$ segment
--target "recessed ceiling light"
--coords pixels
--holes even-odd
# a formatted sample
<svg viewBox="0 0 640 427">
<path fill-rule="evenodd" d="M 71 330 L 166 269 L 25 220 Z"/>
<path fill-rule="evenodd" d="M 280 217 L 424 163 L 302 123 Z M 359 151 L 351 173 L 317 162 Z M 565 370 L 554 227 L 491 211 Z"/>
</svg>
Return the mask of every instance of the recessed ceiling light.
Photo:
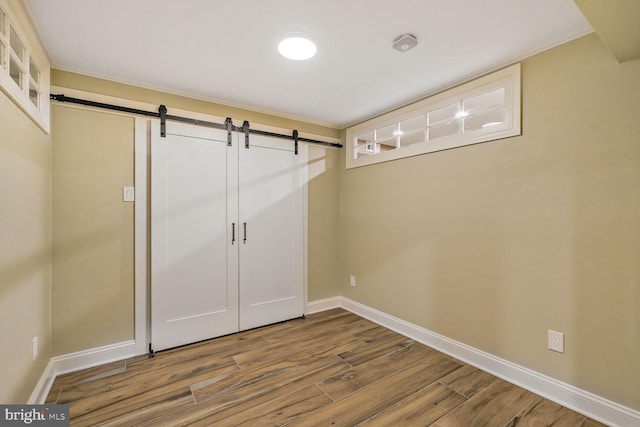
<svg viewBox="0 0 640 427">
<path fill-rule="evenodd" d="M 278 50 L 281 55 L 289 59 L 300 61 L 309 59 L 315 55 L 317 51 L 316 45 L 310 39 L 300 36 L 292 36 L 281 41 L 278 46 Z"/>
</svg>

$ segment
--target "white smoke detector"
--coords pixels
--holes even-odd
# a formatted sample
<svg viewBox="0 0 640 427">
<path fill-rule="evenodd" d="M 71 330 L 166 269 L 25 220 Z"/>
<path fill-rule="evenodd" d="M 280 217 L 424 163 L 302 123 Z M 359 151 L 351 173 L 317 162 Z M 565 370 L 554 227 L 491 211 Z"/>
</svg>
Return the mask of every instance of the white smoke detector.
<svg viewBox="0 0 640 427">
<path fill-rule="evenodd" d="M 401 52 L 405 52 L 411 49 L 416 46 L 418 42 L 416 37 L 411 34 L 403 34 L 394 40 L 393 44 L 393 48 Z"/>
</svg>

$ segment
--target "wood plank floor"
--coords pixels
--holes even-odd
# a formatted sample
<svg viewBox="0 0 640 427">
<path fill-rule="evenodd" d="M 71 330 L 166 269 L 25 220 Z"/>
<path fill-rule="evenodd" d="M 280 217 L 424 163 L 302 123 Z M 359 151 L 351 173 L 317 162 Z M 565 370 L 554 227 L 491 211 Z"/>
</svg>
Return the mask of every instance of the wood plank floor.
<svg viewBox="0 0 640 427">
<path fill-rule="evenodd" d="M 344 310 L 336 309 L 283 323 L 159 353 L 153 358 L 142 356 L 58 377 L 53 384 L 46 403 L 69 404 L 72 425 L 83 426 L 322 426 L 501 426 L 552 426 L 594 427 L 602 424 L 468 365 Z"/>
</svg>

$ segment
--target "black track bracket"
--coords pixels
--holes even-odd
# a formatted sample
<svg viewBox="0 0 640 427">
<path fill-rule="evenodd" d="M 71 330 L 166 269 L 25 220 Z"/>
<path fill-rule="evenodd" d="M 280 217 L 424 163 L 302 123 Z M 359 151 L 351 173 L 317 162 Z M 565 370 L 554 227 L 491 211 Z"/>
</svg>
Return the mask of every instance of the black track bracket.
<svg viewBox="0 0 640 427">
<path fill-rule="evenodd" d="M 245 147 L 247 150 L 250 146 L 249 142 L 250 126 L 249 121 L 244 120 L 242 127 L 242 131 L 244 132 L 245 136 Z"/>
<path fill-rule="evenodd" d="M 167 109 L 165 105 L 160 105 L 159 108 L 159 112 L 161 131 L 160 129 L 161 137 L 166 137 L 166 119 Z"/>
<path fill-rule="evenodd" d="M 232 136 L 233 128 L 232 119 L 228 116 L 225 121 L 225 125 L 227 133 L 227 144 L 228 146 L 232 146 Z"/>
</svg>

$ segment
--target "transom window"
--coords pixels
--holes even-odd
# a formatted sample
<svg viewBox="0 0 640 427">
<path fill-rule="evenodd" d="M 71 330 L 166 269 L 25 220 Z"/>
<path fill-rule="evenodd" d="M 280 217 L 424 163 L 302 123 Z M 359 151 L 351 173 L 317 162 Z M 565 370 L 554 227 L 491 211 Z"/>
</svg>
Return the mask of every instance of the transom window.
<svg viewBox="0 0 640 427">
<path fill-rule="evenodd" d="M 0 0 L 0 88 L 41 127 L 47 132 L 49 128 L 49 107 L 48 103 L 49 67 L 48 60 L 39 45 L 30 45 L 27 34 L 23 29 L 27 28 L 32 32 L 28 33 L 34 35 L 35 31 L 31 28 L 23 10 L 11 9 L 6 0 Z M 20 25 L 26 22 L 25 27 Z"/>
<path fill-rule="evenodd" d="M 367 165 L 435 151 L 483 142 L 520 134 L 520 68 L 518 64 L 444 92 L 396 111 L 353 127 L 347 130 L 347 168 Z"/>
</svg>

